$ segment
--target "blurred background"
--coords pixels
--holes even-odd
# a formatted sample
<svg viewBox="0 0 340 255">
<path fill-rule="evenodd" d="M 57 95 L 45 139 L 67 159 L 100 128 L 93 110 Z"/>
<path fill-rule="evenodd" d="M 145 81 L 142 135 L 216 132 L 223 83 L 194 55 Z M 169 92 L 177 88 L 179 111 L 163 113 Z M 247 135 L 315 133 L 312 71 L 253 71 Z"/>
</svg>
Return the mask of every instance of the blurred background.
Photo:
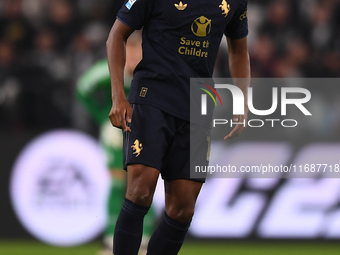
<svg viewBox="0 0 340 255">
<path fill-rule="evenodd" d="M 70 246 L 82 244 L 95 240 L 96 242 L 76 248 L 55 248 L 39 242 L 64 246 L 62 241 L 53 242 L 50 237 L 43 238 L 50 233 L 37 234 L 33 231 L 35 223 L 27 223 L 24 211 L 20 211 L 13 187 L 13 170 L 22 167 L 18 161 L 23 149 L 45 133 L 70 142 L 69 133 L 61 137 L 57 130 L 64 130 L 82 138 L 77 141 L 77 148 L 65 153 L 65 157 L 73 153 L 76 158 L 76 152 L 86 144 L 92 144 L 86 155 L 92 155 L 100 150 L 93 144 L 99 133 L 98 127 L 76 100 L 75 95 L 76 84 L 81 75 L 97 61 L 106 57 L 105 42 L 122 0 L 0 0 L 0 202 L 0 254 L 21 254 L 24 248 L 30 254 L 50 253 L 54 254 L 93 254 L 101 246 L 98 237 L 103 229 L 103 219 L 97 221 L 97 227 L 90 226 L 86 238 L 79 233 L 75 242 L 65 245 Z M 250 254 L 265 254 L 269 251 L 279 254 L 312 254 L 317 253 L 336 254 L 337 244 L 324 241 L 340 239 L 340 184 L 337 179 L 289 181 L 285 180 L 263 181 L 208 179 L 206 190 L 198 202 L 198 215 L 189 236 L 190 241 L 184 248 L 181 254 Z M 249 51 L 251 59 L 252 76 L 256 78 L 339 78 L 340 71 L 340 0 L 249 0 L 248 10 L 249 28 Z M 311 106 L 316 117 L 302 124 L 302 128 L 287 132 L 273 131 L 248 131 L 245 135 L 230 143 L 221 145 L 217 140 L 213 144 L 224 152 L 215 157 L 225 157 L 226 150 L 235 159 L 243 158 L 244 151 L 257 152 L 257 158 L 274 158 L 273 164 L 296 162 L 313 163 L 305 159 L 318 158 L 317 163 L 340 164 L 337 159 L 340 154 L 340 103 L 340 87 L 335 79 L 331 84 L 324 84 L 320 83 L 305 87 L 311 89 L 314 100 Z M 98 194 L 99 200 L 106 196 L 104 166 L 100 165 L 101 156 L 96 154 L 98 164 L 89 170 L 88 180 L 93 180 L 97 168 L 100 176 L 88 190 Z M 229 77 L 227 48 L 224 40 L 216 64 L 215 77 Z M 211 201 L 210 193 L 219 194 L 218 204 L 210 204 L 212 210 L 205 210 L 207 201 Z M 50 140 L 46 140 L 39 153 L 47 149 Z M 27 176 L 15 185 L 26 185 Z M 103 214 L 98 207 L 106 203 L 100 203 L 92 208 Z M 97 197 L 93 195 L 91 202 L 83 200 L 84 204 L 95 202 Z M 289 246 L 276 240 L 289 240 Z M 25 153 L 25 160 L 35 155 Z M 230 221 L 226 222 L 217 220 L 229 217 Z M 162 206 L 160 199 L 156 198 L 155 202 Z M 81 170 L 81 165 L 72 168 Z"/>
</svg>

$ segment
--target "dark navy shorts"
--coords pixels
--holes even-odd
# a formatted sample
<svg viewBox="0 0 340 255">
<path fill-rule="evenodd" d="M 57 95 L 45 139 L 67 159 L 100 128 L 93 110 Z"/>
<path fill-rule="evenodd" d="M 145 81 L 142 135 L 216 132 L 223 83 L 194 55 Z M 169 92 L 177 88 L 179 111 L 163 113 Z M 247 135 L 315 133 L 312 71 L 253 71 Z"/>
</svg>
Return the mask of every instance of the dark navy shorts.
<svg viewBox="0 0 340 255">
<path fill-rule="evenodd" d="M 169 181 L 177 179 L 189 179 L 201 182 L 205 182 L 205 178 L 190 178 L 190 166 L 193 170 L 193 165 L 208 166 L 209 160 L 210 135 L 211 131 L 209 128 L 198 125 L 190 124 L 190 122 L 166 113 L 155 107 L 147 105 L 137 104 L 133 104 L 132 120 L 130 124 L 131 132 L 125 132 L 123 149 L 124 157 L 124 169 L 127 170 L 127 166 L 133 164 L 141 164 L 155 168 L 159 170 L 163 179 Z M 190 147 L 190 139 L 193 143 Z"/>
</svg>

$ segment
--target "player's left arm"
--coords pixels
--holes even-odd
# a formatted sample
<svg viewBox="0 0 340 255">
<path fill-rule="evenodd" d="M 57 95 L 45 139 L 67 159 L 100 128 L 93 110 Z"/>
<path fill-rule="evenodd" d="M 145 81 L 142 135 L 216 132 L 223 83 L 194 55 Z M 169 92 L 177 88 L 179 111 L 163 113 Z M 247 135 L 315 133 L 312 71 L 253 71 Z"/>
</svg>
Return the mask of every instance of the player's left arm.
<svg viewBox="0 0 340 255">
<path fill-rule="evenodd" d="M 229 67 L 232 78 L 234 78 L 235 85 L 241 89 L 244 95 L 244 115 L 234 115 L 232 121 L 242 123 L 236 125 L 233 129 L 228 135 L 224 137 L 225 140 L 234 138 L 238 136 L 246 129 L 247 121 L 248 110 L 247 99 L 247 90 L 250 85 L 250 63 L 247 42 L 247 37 L 239 39 L 232 39 L 227 37 L 229 58 Z"/>
</svg>

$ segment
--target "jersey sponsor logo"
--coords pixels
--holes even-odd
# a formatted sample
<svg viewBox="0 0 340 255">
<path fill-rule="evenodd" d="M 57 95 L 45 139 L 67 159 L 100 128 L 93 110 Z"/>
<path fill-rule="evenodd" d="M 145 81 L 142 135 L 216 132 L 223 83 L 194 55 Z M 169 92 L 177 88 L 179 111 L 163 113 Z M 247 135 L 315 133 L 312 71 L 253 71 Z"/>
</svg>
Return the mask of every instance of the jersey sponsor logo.
<svg viewBox="0 0 340 255">
<path fill-rule="evenodd" d="M 148 88 L 144 87 L 142 87 L 139 95 L 141 97 L 145 97 L 148 90 Z"/>
<path fill-rule="evenodd" d="M 174 5 L 177 9 L 181 11 L 185 9 L 186 9 L 187 5 L 188 4 L 183 4 L 181 0 L 178 5 L 177 3 L 176 5 L 176 2 Z"/>
<path fill-rule="evenodd" d="M 129 0 L 125 5 L 127 8 L 128 9 L 130 10 L 132 6 L 136 1 L 137 0 Z"/>
<path fill-rule="evenodd" d="M 241 15 L 240 15 L 239 19 L 242 20 L 246 18 L 247 18 L 247 11 L 246 11 Z"/>
<path fill-rule="evenodd" d="M 205 51 L 208 49 L 209 45 L 209 41 L 208 40 L 204 40 L 202 43 L 200 40 L 192 40 L 185 37 L 181 37 L 180 44 L 184 46 L 180 46 L 178 49 L 179 54 L 184 55 L 194 56 L 201 57 L 207 57 L 208 55 L 208 51 Z"/>
<path fill-rule="evenodd" d="M 199 37 L 203 37 L 207 36 L 210 32 L 211 28 L 211 19 L 209 19 L 203 16 L 201 16 L 194 20 L 191 26 L 191 31 L 192 29 L 193 34 Z"/>
<path fill-rule="evenodd" d="M 178 49 L 178 53 L 182 55 L 201 57 L 208 57 L 209 40 L 206 40 L 202 41 L 202 39 L 190 39 L 186 37 L 181 37 L 180 40 L 180 45 L 181 45 Z M 207 36 L 210 32 L 211 28 L 211 19 L 209 19 L 204 16 L 200 16 L 193 21 L 191 25 L 191 30 L 194 35 L 198 37 L 203 37 Z"/>
<path fill-rule="evenodd" d="M 137 157 L 139 156 L 141 151 L 142 151 L 143 147 L 142 146 L 142 142 L 141 144 L 137 138 L 134 143 L 131 147 L 134 151 L 133 154 L 136 154 L 136 158 Z"/>
<path fill-rule="evenodd" d="M 226 0 L 222 0 L 221 4 L 219 6 L 222 10 L 223 11 L 222 13 L 226 18 L 227 16 L 228 15 L 231 8 L 230 9 L 230 4 L 228 4 Z"/>
</svg>

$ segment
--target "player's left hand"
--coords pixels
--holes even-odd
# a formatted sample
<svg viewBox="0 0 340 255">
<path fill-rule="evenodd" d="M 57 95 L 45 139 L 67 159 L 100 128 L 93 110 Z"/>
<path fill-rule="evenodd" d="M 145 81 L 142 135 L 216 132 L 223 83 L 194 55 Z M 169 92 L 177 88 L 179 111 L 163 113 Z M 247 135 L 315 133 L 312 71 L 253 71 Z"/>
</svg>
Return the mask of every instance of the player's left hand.
<svg viewBox="0 0 340 255">
<path fill-rule="evenodd" d="M 247 123 L 247 110 L 245 114 L 246 115 L 234 115 L 233 118 L 233 122 L 238 122 L 241 124 L 237 124 L 233 129 L 228 135 L 224 137 L 224 140 L 232 139 L 237 137 L 246 129 Z"/>
</svg>

